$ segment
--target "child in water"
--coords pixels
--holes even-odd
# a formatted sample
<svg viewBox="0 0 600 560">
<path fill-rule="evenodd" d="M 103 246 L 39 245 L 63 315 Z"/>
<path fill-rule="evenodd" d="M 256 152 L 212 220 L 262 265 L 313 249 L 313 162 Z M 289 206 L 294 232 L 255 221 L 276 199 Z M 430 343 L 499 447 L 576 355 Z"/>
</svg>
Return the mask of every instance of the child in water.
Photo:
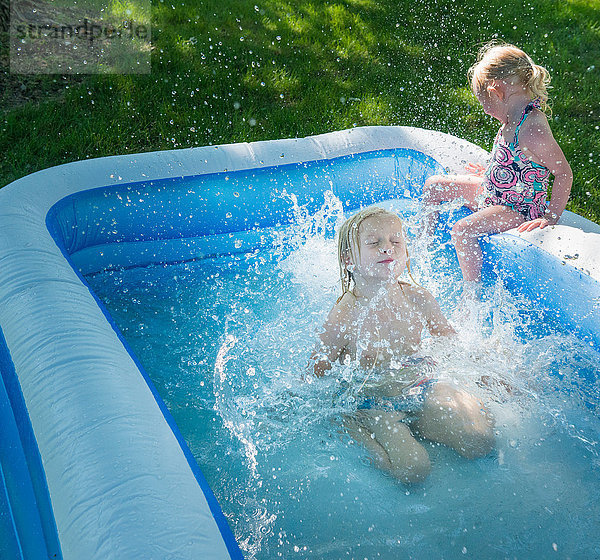
<svg viewBox="0 0 600 560">
<path fill-rule="evenodd" d="M 344 223 L 338 233 L 338 252 L 342 289 L 342 295 L 331 310 L 320 335 L 321 344 L 311 358 L 314 375 L 321 378 L 334 362 L 355 362 L 365 376 L 353 389 L 358 401 L 358 411 L 345 423 L 353 437 L 365 445 L 385 469 L 403 482 L 410 483 L 422 481 L 430 472 L 430 460 L 425 448 L 414 435 L 450 446 L 466 458 L 480 457 L 490 452 L 494 444 L 491 418 L 480 401 L 466 392 L 445 383 L 436 381 L 427 374 L 428 359 L 414 357 L 421 343 L 422 330 L 425 326 L 433 336 L 450 337 L 456 333 L 444 316 L 435 298 L 425 288 L 398 280 L 407 267 L 410 273 L 408 252 L 401 221 L 397 215 L 377 207 L 369 207 L 357 213 Z"/>
<path fill-rule="evenodd" d="M 477 62 L 469 71 L 472 90 L 486 113 L 499 121 L 502 125 L 494 141 L 490 164 L 486 169 L 470 164 L 465 175 L 432 176 L 424 184 L 423 203 L 430 207 L 462 197 L 474 213 L 456 222 L 452 229 L 452 238 L 465 282 L 479 282 L 481 278 L 482 254 L 478 238 L 486 234 L 502 232 L 515 227 L 521 232 L 556 224 L 567 204 L 573 180 L 572 171 L 561 149 L 554 138 L 543 110 L 547 107 L 549 75 L 546 69 L 535 64 L 525 52 L 510 44 L 488 44 L 480 51 Z M 426 229 L 429 234 L 433 233 L 438 214 L 434 212 L 426 216 Z M 550 174 L 554 176 L 550 204 L 546 200 Z"/>
</svg>

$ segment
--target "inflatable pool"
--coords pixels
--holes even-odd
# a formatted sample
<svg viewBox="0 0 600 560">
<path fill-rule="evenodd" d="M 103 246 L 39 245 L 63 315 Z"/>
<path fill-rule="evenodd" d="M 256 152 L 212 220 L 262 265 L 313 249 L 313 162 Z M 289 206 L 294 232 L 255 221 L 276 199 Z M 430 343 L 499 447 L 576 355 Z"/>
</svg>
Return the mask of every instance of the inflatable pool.
<svg viewBox="0 0 600 560">
<path fill-rule="evenodd" d="M 272 231 L 293 221 L 296 205 L 315 212 L 322 204 L 324 191 L 332 191 L 348 210 L 390 198 L 418 198 L 424 180 L 433 173 L 462 171 L 466 162 L 484 162 L 487 153 L 468 142 L 442 133 L 406 127 L 365 127 L 307 138 L 208 147 L 96 159 L 59 166 L 24 177 L 0 190 L 0 365 L 0 419 L 6 428 L 0 446 L 0 536 L 2 557 L 86 559 L 129 558 L 239 558 L 243 557 L 217 501 L 168 410 L 104 307 L 83 276 L 108 269 L 190 261 L 220 254 L 253 252 L 272 243 Z M 511 290 L 520 291 L 538 305 L 550 309 L 564 325 L 590 344 L 600 349 L 600 227 L 567 211 L 558 226 L 522 235 L 510 232 L 486 239 L 485 249 Z"/>
</svg>

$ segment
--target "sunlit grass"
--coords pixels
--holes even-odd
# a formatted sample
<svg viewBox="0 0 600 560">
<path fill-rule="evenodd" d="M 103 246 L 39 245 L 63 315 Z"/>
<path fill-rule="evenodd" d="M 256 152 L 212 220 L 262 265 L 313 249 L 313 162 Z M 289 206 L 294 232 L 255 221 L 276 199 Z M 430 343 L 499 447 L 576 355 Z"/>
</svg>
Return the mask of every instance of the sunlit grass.
<svg viewBox="0 0 600 560">
<path fill-rule="evenodd" d="M 4 76 L 5 92 L 1 94 L 0 147 L 4 155 L 0 167 L 0 185 L 33 171 L 69 161 L 107 155 L 214 144 L 306 136 L 361 125 L 409 125 L 446 131 L 490 149 L 498 125 L 483 113 L 468 90 L 466 75 L 480 45 L 496 36 L 521 46 L 554 75 L 552 128 L 574 169 L 575 183 L 570 207 L 599 222 L 600 109 L 597 99 L 597 85 L 600 78 L 600 1 L 564 1 L 530 0 L 523 3 L 496 0 L 434 1 L 360 0 L 272 0 L 241 2 L 237 0 L 156 0 L 152 7 L 152 73 L 148 75 L 110 75 L 78 77 L 44 76 Z M 129 0 L 116 0 L 110 5 L 122 17 L 137 4 Z M 9 56 L 4 46 L 2 62 L 5 67 Z"/>
<path fill-rule="evenodd" d="M 111 0 L 107 11 L 114 17 L 124 21 L 129 20 L 133 20 L 137 23 L 151 24 L 151 0 Z"/>
</svg>

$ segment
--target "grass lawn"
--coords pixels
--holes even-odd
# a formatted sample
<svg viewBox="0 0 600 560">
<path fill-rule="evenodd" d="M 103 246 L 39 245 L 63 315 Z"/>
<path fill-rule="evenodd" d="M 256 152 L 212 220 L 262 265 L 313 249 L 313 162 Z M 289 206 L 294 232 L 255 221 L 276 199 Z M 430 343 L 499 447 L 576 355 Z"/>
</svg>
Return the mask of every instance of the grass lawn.
<svg viewBox="0 0 600 560">
<path fill-rule="evenodd" d="M 37 170 L 75 160 L 110 155 L 215 144 L 304 136 L 364 125 L 409 125 L 440 130 L 465 138 L 490 149 L 498 124 L 485 115 L 468 89 L 466 74 L 480 45 L 495 37 L 520 45 L 553 75 L 553 130 L 573 168 L 576 179 L 568 208 L 600 223 L 600 104 L 597 97 L 600 74 L 600 0 L 529 0 L 521 1 L 477 0 L 155 0 L 152 5 L 152 73 L 145 75 L 97 75 L 77 76 L 9 74 L 7 32 L 0 34 L 0 186 Z"/>
</svg>

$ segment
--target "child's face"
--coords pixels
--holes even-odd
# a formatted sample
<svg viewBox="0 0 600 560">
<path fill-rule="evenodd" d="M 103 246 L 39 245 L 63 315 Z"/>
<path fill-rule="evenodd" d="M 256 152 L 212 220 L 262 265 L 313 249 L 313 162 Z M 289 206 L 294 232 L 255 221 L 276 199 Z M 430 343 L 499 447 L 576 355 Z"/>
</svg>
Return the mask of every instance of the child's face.
<svg viewBox="0 0 600 560">
<path fill-rule="evenodd" d="M 485 113 L 499 120 L 502 120 L 502 108 L 499 103 L 501 101 L 500 86 L 493 84 L 487 84 L 486 86 L 475 92 L 475 96 L 482 106 Z"/>
<path fill-rule="evenodd" d="M 375 216 L 365 219 L 361 224 L 359 229 L 358 242 L 360 246 L 360 254 L 356 256 L 355 273 L 367 278 L 388 279 L 395 279 L 403 273 L 407 262 L 407 250 L 402 228 L 402 223 L 398 217 L 382 215 L 384 216 Z"/>
</svg>

